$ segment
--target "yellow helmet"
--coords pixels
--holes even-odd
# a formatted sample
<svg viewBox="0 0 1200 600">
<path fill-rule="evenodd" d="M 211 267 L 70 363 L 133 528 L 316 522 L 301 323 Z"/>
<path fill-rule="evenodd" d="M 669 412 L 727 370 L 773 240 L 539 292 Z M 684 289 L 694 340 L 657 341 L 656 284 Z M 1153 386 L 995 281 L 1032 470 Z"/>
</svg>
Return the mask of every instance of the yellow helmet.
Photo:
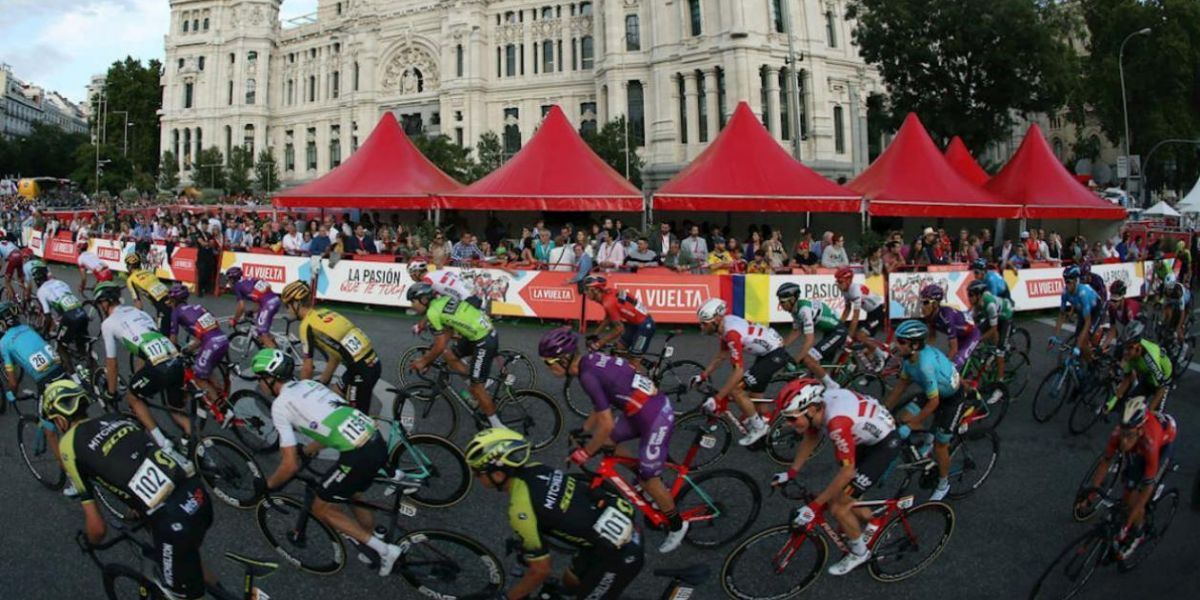
<svg viewBox="0 0 1200 600">
<path fill-rule="evenodd" d="M 490 428 L 480 432 L 473 437 L 466 447 L 464 454 L 470 468 L 477 471 L 508 468 L 518 468 L 524 466 L 530 458 L 532 446 L 524 436 L 517 432 L 506 428 Z"/>
<path fill-rule="evenodd" d="M 307 302 L 311 296 L 311 290 L 309 285 L 302 281 L 295 281 L 286 285 L 282 291 L 282 300 L 287 303 L 294 302 Z"/>
<path fill-rule="evenodd" d="M 42 398 L 42 415 L 48 419 L 58 416 L 70 418 L 82 411 L 86 411 L 88 399 L 87 392 L 72 379 L 67 378 L 54 381 L 45 388 Z"/>
<path fill-rule="evenodd" d="M 141 268 L 142 264 L 141 257 L 136 253 L 129 253 L 124 259 L 124 261 L 128 270 L 136 270 Z"/>
</svg>

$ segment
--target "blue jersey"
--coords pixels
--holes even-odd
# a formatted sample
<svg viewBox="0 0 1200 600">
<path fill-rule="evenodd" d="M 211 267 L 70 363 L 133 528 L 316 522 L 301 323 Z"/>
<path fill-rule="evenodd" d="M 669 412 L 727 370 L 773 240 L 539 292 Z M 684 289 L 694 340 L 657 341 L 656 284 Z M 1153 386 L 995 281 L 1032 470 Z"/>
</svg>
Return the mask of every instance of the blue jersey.
<svg viewBox="0 0 1200 600">
<path fill-rule="evenodd" d="M 1085 283 L 1081 282 L 1076 284 L 1076 289 L 1073 295 L 1065 289 L 1062 293 L 1060 306 L 1061 310 L 1065 311 L 1069 305 L 1074 308 L 1080 318 L 1087 316 L 1098 318 L 1103 304 L 1094 289 Z"/>
<path fill-rule="evenodd" d="M 0 340 L 0 350 L 6 369 L 12 371 L 18 366 L 38 384 L 61 374 L 61 361 L 55 350 L 32 328 L 22 324 L 9 328 Z"/>
<path fill-rule="evenodd" d="M 988 291 L 994 296 L 998 298 L 1012 298 L 1007 283 L 1003 277 L 995 271 L 989 270 L 982 280 L 988 285 Z"/>
<path fill-rule="evenodd" d="M 942 351 L 932 346 L 927 345 L 919 352 L 916 364 L 907 359 L 902 361 L 901 378 L 919 384 L 929 398 L 950 396 L 958 390 L 960 377 L 954 365 Z"/>
</svg>

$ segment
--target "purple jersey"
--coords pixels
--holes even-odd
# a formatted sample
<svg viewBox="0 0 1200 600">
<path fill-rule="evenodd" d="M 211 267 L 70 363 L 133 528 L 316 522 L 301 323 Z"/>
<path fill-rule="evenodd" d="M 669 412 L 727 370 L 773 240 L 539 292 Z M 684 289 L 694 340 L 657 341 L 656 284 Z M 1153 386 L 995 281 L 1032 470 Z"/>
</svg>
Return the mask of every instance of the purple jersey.
<svg viewBox="0 0 1200 600">
<path fill-rule="evenodd" d="M 624 359 L 597 352 L 591 352 L 582 358 L 579 369 L 579 379 L 581 385 L 590 398 L 594 407 L 599 412 L 614 406 L 630 417 L 641 413 L 653 415 L 658 412 L 662 402 L 666 402 L 665 396 L 659 393 L 651 380 L 640 374 Z M 648 404 L 652 410 L 643 410 Z"/>
<path fill-rule="evenodd" d="M 1102 303 L 1107 301 L 1108 292 L 1103 277 L 1097 273 L 1091 272 L 1082 280 L 1085 282 L 1097 293 Z"/>
<path fill-rule="evenodd" d="M 253 301 L 261 306 L 266 304 L 271 300 L 277 297 L 268 282 L 254 278 L 242 278 L 232 286 L 236 298 L 240 301 Z"/>
<path fill-rule="evenodd" d="M 965 313 L 948 306 L 943 306 L 932 316 L 931 325 L 935 330 L 956 338 L 961 342 L 972 338 L 976 328 L 966 318 Z"/>
<path fill-rule="evenodd" d="M 169 336 L 177 336 L 181 325 L 196 339 L 204 340 L 212 336 L 223 334 L 217 321 L 203 306 L 196 304 L 179 305 L 173 309 L 170 320 L 169 331 Z"/>
</svg>

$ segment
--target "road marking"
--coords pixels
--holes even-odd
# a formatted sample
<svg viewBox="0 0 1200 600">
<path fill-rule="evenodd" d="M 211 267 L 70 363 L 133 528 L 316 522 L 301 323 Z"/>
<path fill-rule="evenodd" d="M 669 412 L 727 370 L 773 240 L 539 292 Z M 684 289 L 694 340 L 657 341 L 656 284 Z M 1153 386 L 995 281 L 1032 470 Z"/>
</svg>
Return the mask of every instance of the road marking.
<svg viewBox="0 0 1200 600">
<path fill-rule="evenodd" d="M 1055 326 L 1056 320 L 1042 317 L 1033 319 L 1034 321 L 1052 328 Z M 1200 365 L 1195 361 L 1191 361 L 1188 366 L 1188 370 L 1196 372 L 1200 372 Z M 1069 323 L 1064 323 L 1061 329 L 1068 331 L 1073 332 L 1076 330 L 1075 326 Z"/>
</svg>

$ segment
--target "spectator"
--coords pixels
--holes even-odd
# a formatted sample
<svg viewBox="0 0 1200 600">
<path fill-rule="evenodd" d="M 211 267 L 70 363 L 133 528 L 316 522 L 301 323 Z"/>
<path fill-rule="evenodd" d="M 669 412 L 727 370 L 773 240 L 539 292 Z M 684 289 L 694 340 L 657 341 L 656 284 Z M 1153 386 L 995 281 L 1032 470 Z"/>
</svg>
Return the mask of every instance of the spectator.
<svg viewBox="0 0 1200 600">
<path fill-rule="evenodd" d="M 757 252 L 763 245 L 762 237 L 757 228 L 752 226 L 751 231 L 749 232 L 747 240 L 743 246 L 742 250 L 746 256 L 753 257 L 757 257 Z"/>
<path fill-rule="evenodd" d="M 889 273 L 898 272 L 905 263 L 905 259 L 900 250 L 902 243 L 895 241 L 889 241 L 885 247 L 885 251 L 883 257 L 883 264 L 884 272 Z"/>
<path fill-rule="evenodd" d="M 733 265 L 733 258 L 726 248 L 726 243 L 724 237 L 716 236 L 712 239 L 714 247 L 714 251 L 710 252 L 707 258 L 707 266 L 711 274 L 728 274 Z"/>
<path fill-rule="evenodd" d="M 741 247 L 739 246 L 735 248 L 728 249 L 731 259 L 731 266 L 730 268 L 732 273 L 744 273 L 746 270 L 747 263 L 741 251 Z"/>
<path fill-rule="evenodd" d="M 708 255 L 708 244 L 700 235 L 700 230 L 699 226 L 693 225 L 690 229 L 689 235 L 681 244 L 681 248 L 684 263 L 688 265 L 692 268 L 696 268 L 706 263 Z"/>
<path fill-rule="evenodd" d="M 1024 245 L 1018 245 L 1014 252 L 1010 253 L 1005 269 L 1010 269 L 1014 271 L 1027 268 L 1029 267 L 1030 263 L 1028 256 L 1028 248 Z"/>
<path fill-rule="evenodd" d="M 763 248 L 767 262 L 771 265 L 772 271 L 777 271 L 782 269 L 786 264 L 788 260 L 787 253 L 782 241 L 782 234 L 780 230 L 771 230 L 768 240 L 763 244 Z"/>
<path fill-rule="evenodd" d="M 803 238 L 797 244 L 793 260 L 793 264 L 802 271 L 807 274 L 815 274 L 819 263 L 819 259 L 814 251 L 813 253 L 811 237 L 806 231 Z"/>
<path fill-rule="evenodd" d="M 458 243 L 454 244 L 449 255 L 454 266 L 469 266 L 474 262 L 482 259 L 483 255 L 474 240 L 474 236 L 469 232 L 464 230 Z"/>
<path fill-rule="evenodd" d="M 830 234 L 830 243 L 824 249 L 821 254 L 821 267 L 834 269 L 849 265 L 849 260 L 844 247 L 844 236 Z"/>
<path fill-rule="evenodd" d="M 376 253 L 376 248 L 374 240 L 367 232 L 365 228 L 361 223 L 354 228 L 353 236 L 347 239 L 344 248 L 345 252 L 357 255 L 364 255 Z"/>
<path fill-rule="evenodd" d="M 304 240 L 303 236 L 298 233 L 294 224 L 289 223 L 285 234 L 282 239 L 282 246 L 284 253 L 291 256 L 295 256 L 300 254 Z"/>
<path fill-rule="evenodd" d="M 660 224 L 659 232 L 650 239 L 650 250 L 654 251 L 656 255 L 661 256 L 665 254 L 665 250 L 669 249 L 672 242 L 677 241 L 677 237 L 671 232 L 671 225 L 665 221 Z"/>
<path fill-rule="evenodd" d="M 884 267 L 883 254 L 882 248 L 878 246 L 872 246 L 867 248 L 866 253 L 866 258 L 864 259 L 865 275 L 869 277 L 876 275 L 882 275 Z"/>
<path fill-rule="evenodd" d="M 572 271 L 578 258 L 576 254 L 576 244 L 569 243 L 569 238 L 562 236 L 555 240 L 557 247 L 550 253 L 548 269 L 558 271 Z"/>
<path fill-rule="evenodd" d="M 1007 265 L 1009 257 L 1015 250 L 1012 240 L 1006 239 L 999 248 L 996 249 L 996 252 L 994 257 L 996 262 L 1001 265 Z"/>
<path fill-rule="evenodd" d="M 752 274 L 770 274 L 774 270 L 766 257 L 765 251 L 761 248 L 756 250 L 754 257 L 746 267 L 746 272 Z"/>
<path fill-rule="evenodd" d="M 683 261 L 683 256 L 679 240 L 673 240 L 670 244 L 667 252 L 662 258 L 662 266 L 663 266 L 678 272 L 684 272 L 689 270 L 689 265 Z"/>
<path fill-rule="evenodd" d="M 1120 260 L 1120 255 L 1116 249 L 1112 238 L 1105 239 L 1105 242 L 1101 249 L 1101 256 L 1102 262 L 1111 262 L 1110 258 Z"/>
<path fill-rule="evenodd" d="M 910 264 L 917 266 L 924 266 L 929 264 L 930 253 L 926 251 L 925 242 L 925 237 L 919 237 L 914 240 L 910 252 Z"/>
<path fill-rule="evenodd" d="M 439 268 L 444 267 L 449 263 L 451 258 L 452 248 L 445 235 L 441 230 L 435 232 L 432 242 L 429 247 L 429 259 Z"/>
<path fill-rule="evenodd" d="M 300 255 L 305 256 L 309 255 L 311 247 L 312 240 L 312 236 L 306 229 L 301 235 L 303 240 L 301 244 L 300 251 Z"/>
<path fill-rule="evenodd" d="M 195 245 L 197 249 L 196 267 L 197 271 L 197 295 L 202 296 L 213 291 L 216 279 L 217 261 L 220 254 L 220 245 L 213 237 L 201 231 L 197 226 L 195 238 Z"/>
<path fill-rule="evenodd" d="M 649 248 L 649 239 L 642 237 L 637 240 L 636 249 L 628 254 L 626 258 L 627 265 L 631 267 L 638 267 L 657 266 L 659 262 L 658 254 Z"/>
<path fill-rule="evenodd" d="M 1120 261 L 1125 261 L 1128 254 L 1128 252 L 1131 236 L 1128 231 L 1121 234 L 1120 242 L 1115 246 L 1115 250 Z"/>
<path fill-rule="evenodd" d="M 549 230 L 543 227 L 539 229 L 536 239 L 532 243 L 531 247 L 526 249 L 522 255 L 522 259 L 526 262 L 531 264 L 542 263 L 549 263 L 554 250 L 558 246 L 552 238 Z"/>
<path fill-rule="evenodd" d="M 522 230 L 521 235 L 518 241 L 518 248 L 522 251 L 522 255 L 524 256 L 524 252 L 532 248 L 535 238 L 532 233 L 531 229 L 528 227 L 523 227 Z"/>
<path fill-rule="evenodd" d="M 331 246 L 330 240 L 327 229 L 319 228 L 312 234 L 308 249 L 308 254 L 318 256 L 326 256 Z"/>
<path fill-rule="evenodd" d="M 1057 233 L 1052 231 L 1049 237 L 1048 248 L 1047 253 L 1048 259 L 1059 261 L 1063 258 L 1063 245 L 1061 237 Z"/>
<path fill-rule="evenodd" d="M 618 240 L 614 239 L 610 233 L 606 230 L 601 232 L 600 237 L 601 242 L 599 247 L 596 252 L 595 261 L 597 266 L 606 271 L 611 271 L 622 268 L 626 260 L 624 246 Z M 610 219 L 605 222 L 611 223 Z"/>
<path fill-rule="evenodd" d="M 1138 235 L 1133 242 L 1131 242 L 1127 249 L 1127 260 L 1134 261 L 1145 258 L 1142 249 L 1142 237 Z"/>
</svg>

